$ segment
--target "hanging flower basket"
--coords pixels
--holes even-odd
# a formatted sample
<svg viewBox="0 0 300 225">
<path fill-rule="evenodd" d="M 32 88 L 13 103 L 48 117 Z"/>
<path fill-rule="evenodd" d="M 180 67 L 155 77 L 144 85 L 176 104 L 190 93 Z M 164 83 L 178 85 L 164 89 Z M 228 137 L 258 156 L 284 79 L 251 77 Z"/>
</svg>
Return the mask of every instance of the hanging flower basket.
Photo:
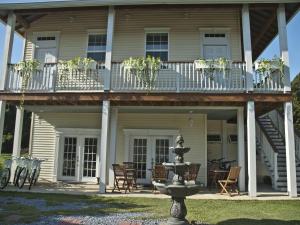
<svg viewBox="0 0 300 225">
<path fill-rule="evenodd" d="M 281 78 L 285 78 L 285 74 L 284 70 L 285 66 L 284 62 L 281 58 L 275 57 L 274 58 L 270 60 L 266 59 L 262 59 L 256 62 L 255 61 L 254 67 L 255 65 L 255 71 L 262 76 L 267 76 L 271 77 L 271 74 L 274 72 L 278 71 L 280 75 Z"/>
</svg>

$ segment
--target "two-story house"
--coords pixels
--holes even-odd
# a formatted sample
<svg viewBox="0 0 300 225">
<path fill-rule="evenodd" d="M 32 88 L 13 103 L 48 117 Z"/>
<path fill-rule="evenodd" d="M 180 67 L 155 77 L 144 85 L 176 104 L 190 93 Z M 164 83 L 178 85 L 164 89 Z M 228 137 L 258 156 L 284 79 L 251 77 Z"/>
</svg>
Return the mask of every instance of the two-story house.
<svg viewBox="0 0 300 225">
<path fill-rule="evenodd" d="M 53 182 L 60 180 L 74 182 L 96 182 L 96 177 L 100 179 L 99 191 L 104 194 L 107 185 L 113 185 L 112 164 L 131 160 L 136 164 L 138 183 L 151 183 L 151 168 L 154 164 L 170 161 L 173 153 L 169 151 L 178 134 L 182 134 L 187 145 L 192 149 L 186 156 L 186 161 L 201 164 L 198 180 L 206 186 L 208 177 L 207 165 L 209 160 L 223 157 L 229 160 L 235 160 L 241 168 L 239 183 L 240 189 L 248 192 L 251 197 L 256 196 L 258 183 L 266 176 L 271 177 L 274 189 L 287 191 L 291 197 L 297 196 L 297 171 L 296 160 L 299 156 L 299 145 L 295 145 L 293 123 L 286 24 L 299 9 L 299 1 L 287 0 L 270 1 L 256 0 L 184 1 L 172 0 L 159 1 L 153 0 L 105 0 L 67 0 L 29 3 L 0 3 L 0 15 L 5 24 L 5 36 L 0 89 L 0 143 L 2 138 L 6 102 L 17 106 L 13 156 L 19 156 L 24 109 L 32 112 L 30 152 L 34 157 L 47 158 L 42 167 L 41 178 Z M 254 70 L 254 62 L 277 34 L 279 35 L 280 57 L 284 64 L 284 76 L 270 74 L 266 77 Z M 129 73 L 122 62 L 131 57 L 145 57 L 149 55 L 160 58 L 161 64 L 150 91 L 134 74 Z M 24 61 L 36 59 L 41 63 L 41 68 L 31 74 L 27 84 L 23 87 L 24 76 L 11 63 L 11 55 L 15 30 L 25 37 Z M 69 60 L 76 57 L 91 58 L 100 63 L 93 71 L 84 75 L 77 73 L 62 75 L 59 66 L 59 60 Z M 201 59 L 208 60 L 224 58 L 231 64 L 225 70 L 212 72 L 199 68 L 195 60 Z M 279 116 L 269 112 L 279 107 L 283 107 L 284 117 L 278 120 Z"/>
</svg>

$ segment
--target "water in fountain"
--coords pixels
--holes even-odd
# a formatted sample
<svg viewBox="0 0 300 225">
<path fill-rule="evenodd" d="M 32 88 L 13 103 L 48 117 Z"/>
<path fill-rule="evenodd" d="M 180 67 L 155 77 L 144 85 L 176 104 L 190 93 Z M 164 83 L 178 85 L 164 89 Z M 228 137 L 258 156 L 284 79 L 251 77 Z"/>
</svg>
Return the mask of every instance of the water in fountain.
<svg viewBox="0 0 300 225">
<path fill-rule="evenodd" d="M 168 184 L 154 182 L 154 184 L 159 191 L 163 194 L 170 195 L 172 198 L 172 205 L 170 211 L 171 217 L 167 220 L 167 225 L 189 225 L 189 222 L 185 218 L 187 214 L 187 210 L 184 202 L 186 197 L 192 195 L 196 194 L 199 190 L 200 186 L 196 184 L 185 184 L 184 178 L 184 174 L 190 164 L 189 162 L 184 162 L 184 154 L 190 151 L 190 148 L 183 146 L 184 140 L 180 134 L 176 139 L 176 144 L 177 144 L 175 148 L 171 147 L 170 149 L 176 154 L 174 163 L 163 163 L 166 169 L 171 170 L 174 172 L 172 183 L 166 183 Z"/>
</svg>

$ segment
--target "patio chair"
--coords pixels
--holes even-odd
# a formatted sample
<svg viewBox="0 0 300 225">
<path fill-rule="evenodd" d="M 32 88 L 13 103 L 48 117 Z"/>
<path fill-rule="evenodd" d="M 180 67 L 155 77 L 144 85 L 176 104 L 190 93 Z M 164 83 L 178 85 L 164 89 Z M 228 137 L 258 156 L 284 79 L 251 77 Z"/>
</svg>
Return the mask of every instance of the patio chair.
<svg viewBox="0 0 300 225">
<path fill-rule="evenodd" d="M 112 192 L 114 192 L 116 188 L 119 191 L 121 191 L 121 189 L 125 190 L 125 194 L 128 192 L 126 191 L 130 191 L 130 186 L 132 186 L 133 182 L 133 172 L 129 172 L 130 169 L 126 169 L 124 165 L 117 164 L 113 164 L 114 178 L 114 186 Z"/>
<path fill-rule="evenodd" d="M 238 189 L 237 182 L 238 182 L 238 178 L 240 173 L 241 167 L 231 167 L 227 178 L 226 180 L 218 180 L 218 182 L 221 188 L 220 194 L 226 193 L 230 196 L 232 196 L 231 194 L 234 192 L 238 194 L 239 195 L 240 193 Z"/>
<path fill-rule="evenodd" d="M 168 169 L 167 171 L 163 165 L 155 165 L 152 171 L 152 183 L 154 182 L 165 183 L 167 181 L 168 177 Z M 153 185 L 152 191 L 154 192 L 155 190 L 155 186 Z"/>
<path fill-rule="evenodd" d="M 135 169 L 135 163 L 131 162 L 123 162 L 123 164 L 126 170 L 127 169 Z M 137 178 L 136 174 L 136 170 L 132 171 L 134 172 L 133 175 L 133 182 L 132 186 L 136 188 L 137 190 L 137 181 L 136 183 Z"/>
<path fill-rule="evenodd" d="M 186 173 L 185 174 L 184 178 L 187 182 L 192 181 L 196 182 L 198 174 L 201 164 L 193 164 L 189 165 L 189 166 Z"/>
</svg>

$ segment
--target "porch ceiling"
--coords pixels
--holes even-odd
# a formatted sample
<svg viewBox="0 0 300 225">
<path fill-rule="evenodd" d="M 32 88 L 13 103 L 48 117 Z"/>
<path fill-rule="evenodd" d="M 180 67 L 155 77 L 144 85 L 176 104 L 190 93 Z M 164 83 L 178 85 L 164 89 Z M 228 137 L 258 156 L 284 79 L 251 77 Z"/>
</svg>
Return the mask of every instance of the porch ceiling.
<svg viewBox="0 0 300 225">
<path fill-rule="evenodd" d="M 276 36 L 278 34 L 276 12 L 277 4 L 250 4 L 250 14 L 253 55 L 253 59 L 255 60 Z M 97 6 L 94 2 L 94 6 L 78 7 L 63 7 L 57 8 L 50 5 L 45 5 L 39 8 L 34 7 L 32 8 L 25 7 L 25 3 L 22 9 L 22 3 L 15 7 L 15 12 L 17 15 L 17 22 L 16 29 L 20 34 L 24 35 L 24 33 L 30 26 L 30 24 L 50 13 L 61 11 L 79 11 L 96 10 L 102 8 L 108 8 L 104 6 Z M 223 8 L 236 8 L 241 9 L 242 5 L 236 2 L 238 4 L 206 4 L 204 3 L 195 5 L 186 3 L 185 5 L 167 4 L 162 4 L 158 5 L 153 4 L 143 5 L 145 6 L 129 4 L 125 6 L 124 4 L 119 4 L 118 8 L 151 8 L 179 8 L 183 10 L 194 10 L 206 8 L 214 8 L 218 7 Z M 300 8 L 300 2 L 295 2 L 293 3 L 286 3 L 286 13 L 287 21 L 291 20 L 291 19 Z M 3 4 L 0 4 L 0 19 L 6 22 L 7 18 L 5 8 Z"/>
</svg>

